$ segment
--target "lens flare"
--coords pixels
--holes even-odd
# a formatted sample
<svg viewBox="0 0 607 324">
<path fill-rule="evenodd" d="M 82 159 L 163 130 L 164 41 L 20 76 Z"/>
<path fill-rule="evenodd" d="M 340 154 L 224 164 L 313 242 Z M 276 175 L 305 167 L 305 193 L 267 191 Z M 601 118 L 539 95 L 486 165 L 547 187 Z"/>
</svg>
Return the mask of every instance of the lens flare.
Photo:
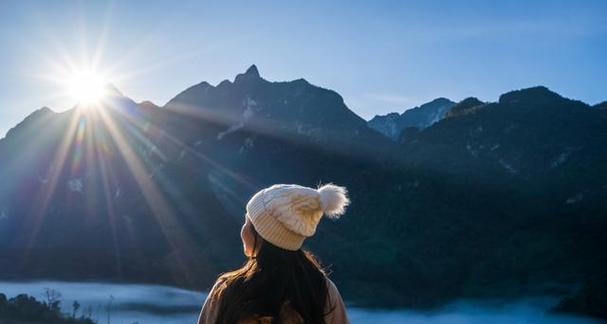
<svg viewBox="0 0 607 324">
<path fill-rule="evenodd" d="M 67 79 L 68 95 L 78 102 L 78 104 L 88 106 L 99 104 L 103 98 L 107 95 L 106 90 L 107 80 L 103 75 L 93 70 L 84 70 L 75 72 Z"/>
</svg>

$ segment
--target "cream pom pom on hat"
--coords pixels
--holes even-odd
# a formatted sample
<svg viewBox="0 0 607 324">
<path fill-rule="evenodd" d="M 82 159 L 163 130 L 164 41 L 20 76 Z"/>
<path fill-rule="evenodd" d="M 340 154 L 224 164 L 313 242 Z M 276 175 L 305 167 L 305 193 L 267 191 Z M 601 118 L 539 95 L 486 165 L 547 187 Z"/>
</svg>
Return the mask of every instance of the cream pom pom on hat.
<svg viewBox="0 0 607 324">
<path fill-rule="evenodd" d="M 321 186 L 317 189 L 291 184 L 277 184 L 257 192 L 249 201 L 246 207 L 247 213 L 246 217 L 251 221 L 255 229 L 263 239 L 283 249 L 294 251 L 300 249 L 305 238 L 312 236 L 316 231 L 317 226 L 323 215 L 332 218 L 338 218 L 344 214 L 346 206 L 350 203 L 345 187 L 328 184 Z"/>
</svg>

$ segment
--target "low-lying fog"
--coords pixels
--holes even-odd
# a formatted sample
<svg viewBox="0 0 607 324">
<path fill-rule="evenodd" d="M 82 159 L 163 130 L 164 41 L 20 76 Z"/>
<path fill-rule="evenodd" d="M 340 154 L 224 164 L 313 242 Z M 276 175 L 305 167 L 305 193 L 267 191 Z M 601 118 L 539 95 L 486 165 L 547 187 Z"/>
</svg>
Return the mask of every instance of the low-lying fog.
<svg viewBox="0 0 607 324">
<path fill-rule="evenodd" d="M 45 288 L 53 289 L 61 293 L 62 309 L 65 313 L 71 313 L 74 299 L 81 303 L 80 312 L 88 308 L 92 310 L 93 316 L 100 324 L 108 322 L 108 308 L 111 323 L 124 324 L 137 324 L 159 323 L 170 324 L 195 323 L 200 308 L 206 294 L 177 288 L 153 285 L 94 283 L 80 283 L 48 281 L 36 282 L 0 282 L 0 292 L 10 298 L 22 293 L 33 296 L 39 300 L 44 300 Z M 532 298 L 504 304 L 473 302 L 457 302 L 437 311 L 428 313 L 409 310 L 372 310 L 354 307 L 347 308 L 351 323 L 371 323 L 375 324 L 392 323 L 408 323 L 483 324 L 487 323 L 500 324 L 524 323 L 545 324 L 567 323 L 571 324 L 590 323 L 600 323 L 587 318 L 549 314 L 545 312 L 556 300 L 548 298 Z"/>
</svg>

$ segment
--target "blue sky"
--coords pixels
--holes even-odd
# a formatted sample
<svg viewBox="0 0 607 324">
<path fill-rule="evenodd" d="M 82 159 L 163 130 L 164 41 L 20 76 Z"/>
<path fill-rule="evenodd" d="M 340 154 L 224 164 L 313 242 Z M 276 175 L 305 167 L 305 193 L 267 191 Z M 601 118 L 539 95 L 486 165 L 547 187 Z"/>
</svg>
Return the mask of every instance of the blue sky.
<svg viewBox="0 0 607 324">
<path fill-rule="evenodd" d="M 106 71 L 110 80 L 124 93 L 137 101 L 150 100 L 161 105 L 189 86 L 205 80 L 214 84 L 233 77 L 254 62 L 267 80 L 290 80 L 302 77 L 314 84 L 338 91 L 352 110 L 367 119 L 374 115 L 403 110 L 442 95 L 456 101 L 472 95 L 487 101 L 495 101 L 500 94 L 509 90 L 537 85 L 545 85 L 563 95 L 594 104 L 607 99 L 607 1 L 434 1 L 95 1 L 0 1 L 0 136 L 34 110 L 45 105 L 62 112 L 74 105 L 74 100 L 63 95 L 65 86 L 57 82 L 57 70 L 69 65 L 81 66 L 98 58 L 99 70 Z"/>
</svg>

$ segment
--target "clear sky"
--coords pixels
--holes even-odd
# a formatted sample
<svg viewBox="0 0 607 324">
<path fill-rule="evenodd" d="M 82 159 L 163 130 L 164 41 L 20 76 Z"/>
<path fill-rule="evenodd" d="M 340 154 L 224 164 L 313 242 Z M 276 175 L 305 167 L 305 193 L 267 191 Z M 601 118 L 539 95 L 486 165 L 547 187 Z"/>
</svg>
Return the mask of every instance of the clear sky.
<svg viewBox="0 0 607 324">
<path fill-rule="evenodd" d="M 607 99 L 607 1 L 261 1 L 20 1 L 1 0 L 0 8 L 0 136 L 34 110 L 45 105 L 60 112 L 74 105 L 74 99 L 65 96 L 65 85 L 58 81 L 63 75 L 57 71 L 98 62 L 98 67 L 124 93 L 137 101 L 150 100 L 161 105 L 189 86 L 205 80 L 213 84 L 233 77 L 254 62 L 267 80 L 290 80 L 302 77 L 314 84 L 338 91 L 352 110 L 367 119 L 377 114 L 404 110 L 442 95 L 456 101 L 472 95 L 486 101 L 495 101 L 501 93 L 514 89 L 537 85 L 545 85 L 563 95 L 594 104 Z"/>
</svg>

